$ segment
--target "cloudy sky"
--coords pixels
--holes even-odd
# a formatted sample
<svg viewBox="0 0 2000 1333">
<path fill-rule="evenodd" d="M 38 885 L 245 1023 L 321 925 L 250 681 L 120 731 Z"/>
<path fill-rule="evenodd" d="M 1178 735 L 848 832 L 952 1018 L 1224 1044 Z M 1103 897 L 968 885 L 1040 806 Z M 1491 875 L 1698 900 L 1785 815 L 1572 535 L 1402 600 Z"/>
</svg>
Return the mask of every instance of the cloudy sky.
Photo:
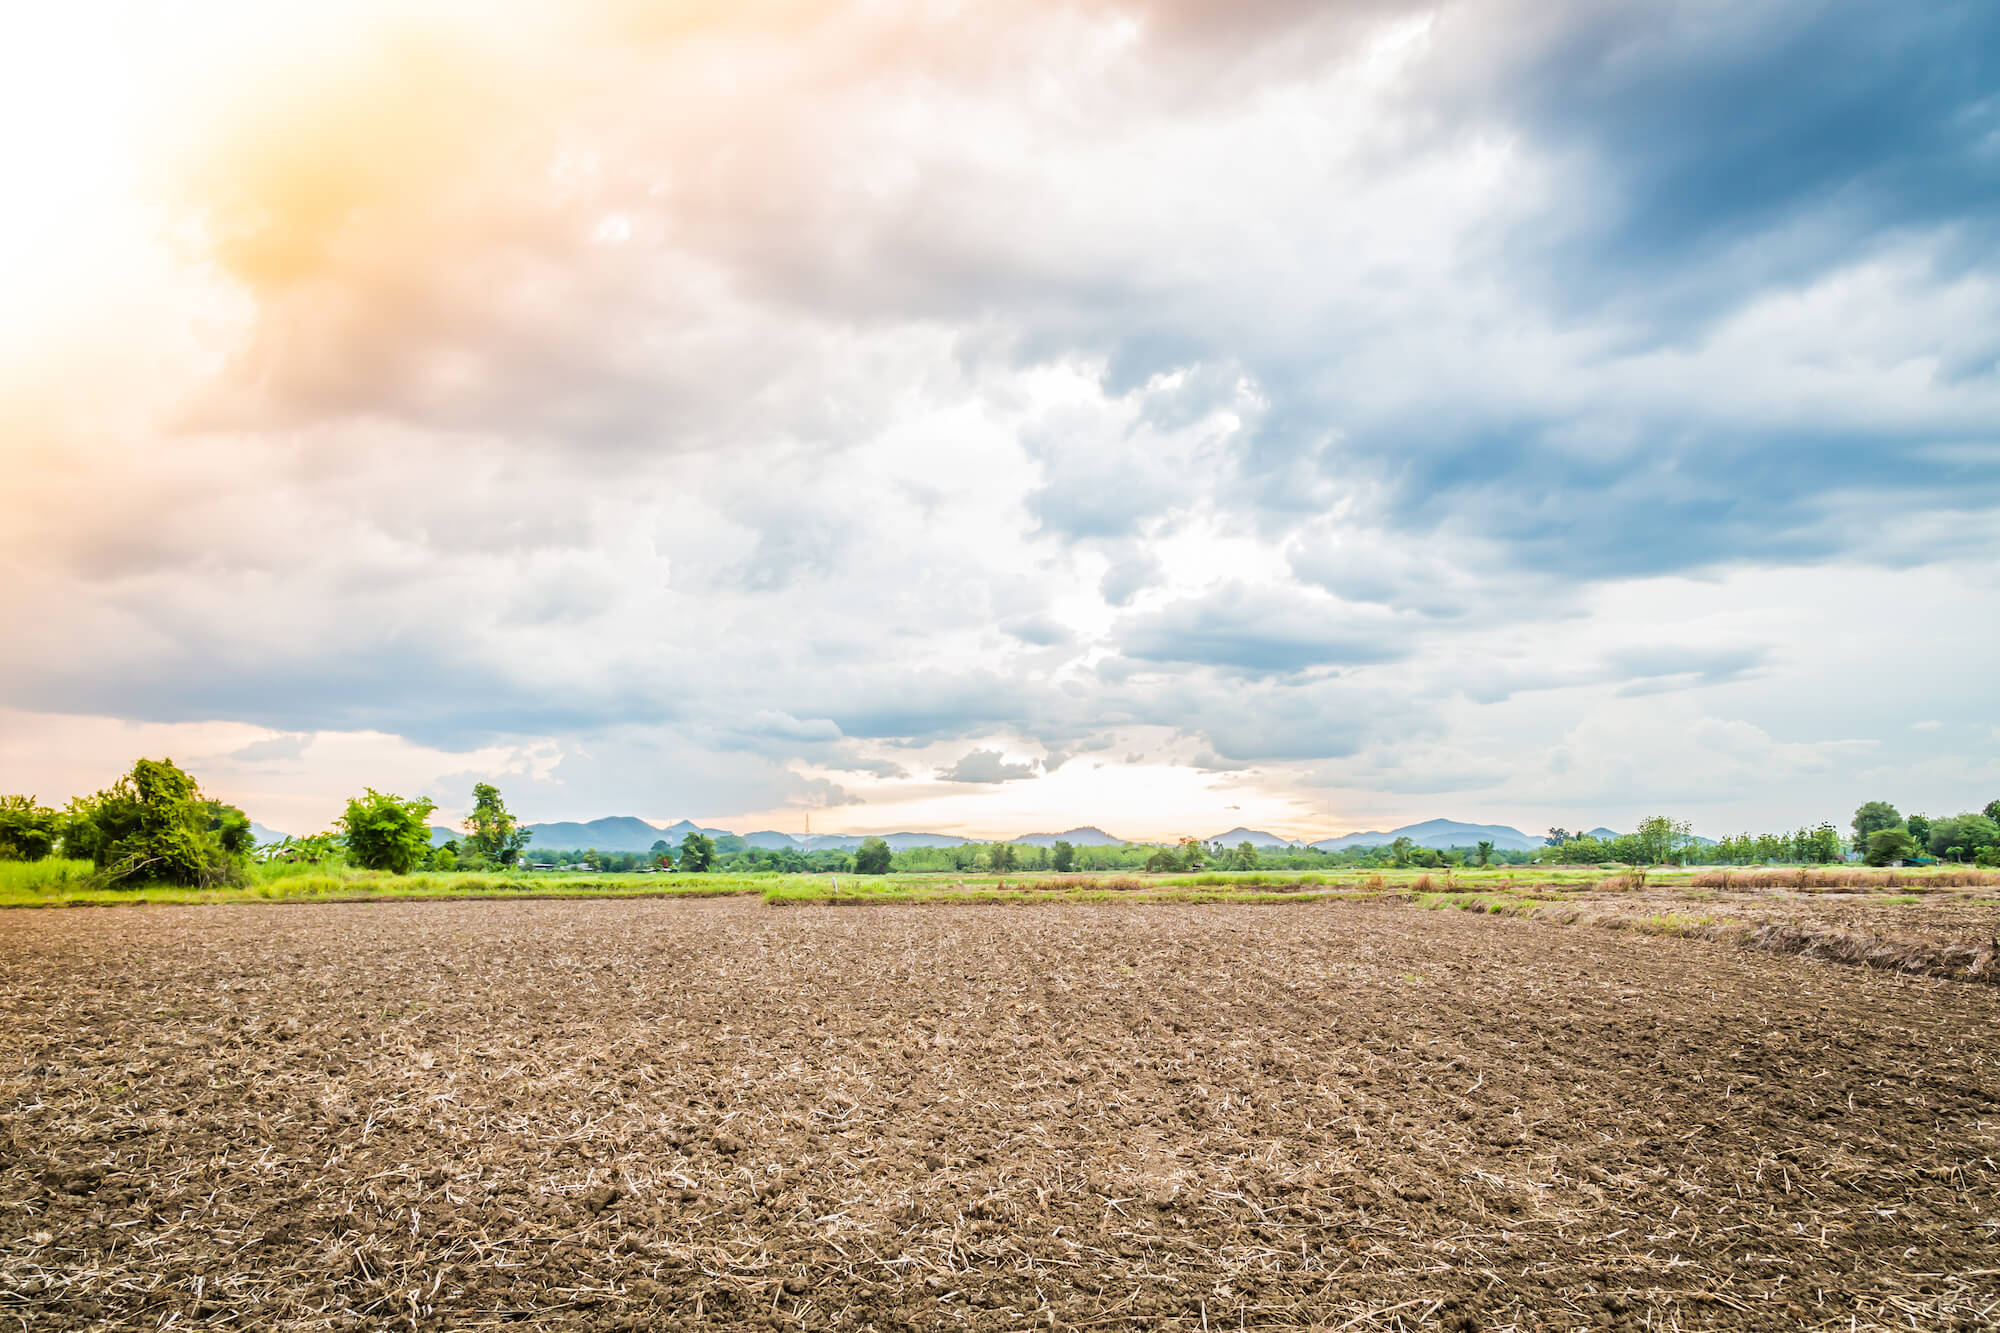
<svg viewBox="0 0 2000 1333">
<path fill-rule="evenodd" d="M 749 827 L 1014 833 L 1094 822 L 1131 837 L 1253 826 L 1311 837 L 1438 816 L 1541 828 L 1681 815 L 1709 834 L 1845 818 L 1865 798 L 1946 814 L 2000 793 L 2000 6 L 1717 0 L 1713 3 L 1091 0 L 1002 4 L 563 2 L 421 7 L 71 4 L 15 13 L 0 47 L 0 478 L 6 650 L 0 657 L 0 786 L 56 801 L 107 784 L 139 754 L 170 755 L 272 828 L 322 828 L 364 783 L 461 807 L 488 778 L 531 820 L 627 814 Z"/>
</svg>

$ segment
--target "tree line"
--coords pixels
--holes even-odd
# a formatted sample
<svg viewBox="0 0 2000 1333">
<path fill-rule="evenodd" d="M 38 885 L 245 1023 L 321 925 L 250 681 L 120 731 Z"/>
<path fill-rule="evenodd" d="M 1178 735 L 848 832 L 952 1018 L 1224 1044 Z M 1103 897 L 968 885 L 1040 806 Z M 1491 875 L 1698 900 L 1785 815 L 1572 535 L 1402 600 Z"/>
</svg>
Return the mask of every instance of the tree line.
<svg viewBox="0 0 2000 1333">
<path fill-rule="evenodd" d="M 1687 822 L 1654 815 L 1631 834 L 1602 838 L 1551 827 L 1540 850 L 1498 850 L 1491 841 L 1438 850 L 1401 836 L 1386 844 L 1329 851 L 1307 847 L 1268 848 L 1183 837 L 1176 844 L 1050 845 L 998 842 L 893 850 L 882 838 L 868 838 L 852 850 L 753 847 L 739 836 L 689 832 L 676 847 L 663 838 L 646 853 L 610 853 L 589 849 L 547 851 L 534 868 L 695 873 L 1069 873 L 1432 868 L 1527 864 L 1825 864 L 1855 855 L 1875 866 L 1930 859 L 2000 867 L 2000 799 L 1951 817 L 1904 816 L 1888 801 L 1867 801 L 1856 810 L 1846 837 L 1829 821 L 1783 833 L 1734 835 L 1710 844 L 1694 837 Z M 102 884 L 158 882 L 201 887 L 241 883 L 255 860 L 316 866 L 334 862 L 393 873 L 521 869 L 531 838 L 492 784 L 476 783 L 460 835 L 432 845 L 433 801 L 363 789 L 328 831 L 257 847 L 244 811 L 203 795 L 194 779 L 168 759 L 141 759 L 111 787 L 52 810 L 28 796 L 0 795 L 0 860 L 37 860 L 56 855 L 90 861 Z"/>
</svg>

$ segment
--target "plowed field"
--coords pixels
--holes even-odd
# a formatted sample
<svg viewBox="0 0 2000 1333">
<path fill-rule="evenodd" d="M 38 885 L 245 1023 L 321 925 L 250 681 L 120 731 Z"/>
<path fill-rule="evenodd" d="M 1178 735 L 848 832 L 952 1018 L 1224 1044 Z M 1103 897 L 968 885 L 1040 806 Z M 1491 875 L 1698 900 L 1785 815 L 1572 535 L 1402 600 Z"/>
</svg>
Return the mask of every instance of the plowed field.
<svg viewBox="0 0 2000 1333">
<path fill-rule="evenodd" d="M 0 1327 L 973 1328 L 1980 1328 L 2000 1314 L 2000 990 L 1671 938 L 1381 904 L 792 908 L 723 901 L 495 902 L 14 912 L 0 920 Z"/>
</svg>

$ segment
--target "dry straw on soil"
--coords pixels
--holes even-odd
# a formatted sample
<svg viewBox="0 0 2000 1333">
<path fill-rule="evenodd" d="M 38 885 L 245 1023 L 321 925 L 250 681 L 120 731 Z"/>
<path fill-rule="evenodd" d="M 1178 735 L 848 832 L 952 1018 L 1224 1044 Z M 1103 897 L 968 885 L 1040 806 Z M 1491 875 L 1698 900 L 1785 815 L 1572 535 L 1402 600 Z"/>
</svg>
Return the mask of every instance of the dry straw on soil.
<svg viewBox="0 0 2000 1333">
<path fill-rule="evenodd" d="M 0 1087 L 9 1151 L 0 1160 L 0 1315 L 31 1327 L 1020 1329 L 1840 1328 L 1949 1327 L 1995 1309 L 2000 992 L 1618 930 L 1553 931 L 1533 923 L 1372 903 L 1272 911 L 1160 905 L 783 910 L 732 900 L 472 903 L 0 915 Z"/>
</svg>

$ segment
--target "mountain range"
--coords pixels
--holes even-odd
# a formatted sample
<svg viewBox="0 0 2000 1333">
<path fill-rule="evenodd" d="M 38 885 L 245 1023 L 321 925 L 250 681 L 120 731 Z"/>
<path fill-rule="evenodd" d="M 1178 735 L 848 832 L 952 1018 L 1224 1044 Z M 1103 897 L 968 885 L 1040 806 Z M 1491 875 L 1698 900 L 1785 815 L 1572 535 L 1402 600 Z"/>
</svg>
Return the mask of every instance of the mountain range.
<svg viewBox="0 0 2000 1333">
<path fill-rule="evenodd" d="M 1247 840 L 1260 850 L 1310 847 L 1324 851 L 1389 844 L 1401 836 L 1429 848 L 1469 847 L 1490 840 L 1498 850 L 1529 851 L 1541 849 L 1544 841 L 1510 826 L 1465 823 L 1441 818 L 1383 831 L 1361 831 L 1304 844 L 1265 831 L 1238 827 L 1205 840 L 1232 848 Z M 728 830 L 700 825 L 685 819 L 663 826 L 631 816 L 610 816 L 584 822 L 562 821 L 526 825 L 533 850 L 578 850 L 589 848 L 607 852 L 647 852 L 661 840 L 676 848 L 688 833 L 699 831 L 713 838 L 735 836 Z M 983 840 L 939 833 L 899 832 L 878 835 L 794 834 L 763 830 L 742 835 L 747 846 L 769 850 L 854 850 L 869 836 L 880 836 L 897 851 L 920 847 L 952 847 Z M 1018 845 L 1048 847 L 1065 840 L 1075 846 L 1120 846 L 1127 841 L 1091 825 L 1056 833 L 1030 833 L 1006 840 Z M 463 836 L 459 830 L 431 826 L 432 845 Z M 277 841 L 287 836 L 253 823 L 253 834 L 260 843 Z M 1589 836 L 1605 839 L 1617 836 L 1610 828 L 1590 829 Z"/>
</svg>

